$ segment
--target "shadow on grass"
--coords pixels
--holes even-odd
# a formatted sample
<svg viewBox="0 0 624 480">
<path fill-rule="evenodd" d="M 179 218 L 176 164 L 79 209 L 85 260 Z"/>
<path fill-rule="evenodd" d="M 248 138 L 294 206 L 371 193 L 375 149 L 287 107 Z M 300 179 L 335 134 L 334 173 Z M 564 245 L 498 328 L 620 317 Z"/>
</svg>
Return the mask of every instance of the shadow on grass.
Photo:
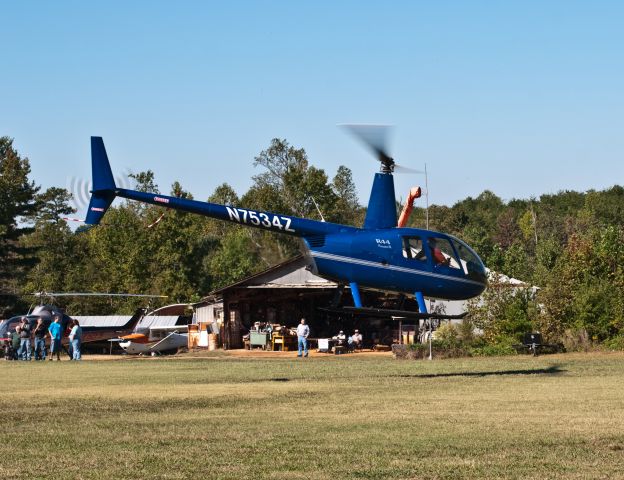
<svg viewBox="0 0 624 480">
<path fill-rule="evenodd" d="M 506 370 L 483 372 L 458 372 L 442 373 L 420 374 L 404 374 L 386 375 L 390 378 L 433 378 L 456 377 L 482 377 L 493 376 L 516 375 L 557 375 L 567 372 L 559 366 L 551 366 L 551 367 L 536 369 L 528 369 Z M 295 379 L 283 377 L 275 377 L 271 378 L 259 378 L 246 380 L 240 383 L 284 382 L 288 382 Z"/>
<path fill-rule="evenodd" d="M 392 375 L 392 377 L 399 378 L 433 378 L 456 377 L 483 377 L 492 376 L 515 375 L 559 375 L 567 371 L 558 366 L 551 366 L 551 367 L 536 369 L 529 369 L 507 370 L 483 372 L 461 372 L 443 373 L 421 374 L 408 374 Z"/>
</svg>

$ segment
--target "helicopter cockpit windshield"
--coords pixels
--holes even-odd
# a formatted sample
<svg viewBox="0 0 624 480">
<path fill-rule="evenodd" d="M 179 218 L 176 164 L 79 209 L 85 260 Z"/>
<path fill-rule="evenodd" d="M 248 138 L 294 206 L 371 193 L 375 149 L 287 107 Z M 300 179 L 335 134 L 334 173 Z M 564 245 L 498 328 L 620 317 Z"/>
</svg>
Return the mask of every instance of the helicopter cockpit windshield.
<svg viewBox="0 0 624 480">
<path fill-rule="evenodd" d="M 462 241 L 454 237 L 450 236 L 453 244 L 459 256 L 463 268 L 468 278 L 485 284 L 487 281 L 487 276 L 485 267 L 483 263 L 476 253 Z"/>
</svg>

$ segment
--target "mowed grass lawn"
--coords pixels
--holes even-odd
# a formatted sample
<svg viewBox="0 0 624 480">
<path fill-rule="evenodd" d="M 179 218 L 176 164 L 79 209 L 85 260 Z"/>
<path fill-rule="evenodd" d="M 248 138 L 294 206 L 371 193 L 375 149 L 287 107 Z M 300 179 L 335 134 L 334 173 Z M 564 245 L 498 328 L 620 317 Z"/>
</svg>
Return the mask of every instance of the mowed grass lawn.
<svg viewBox="0 0 624 480">
<path fill-rule="evenodd" d="M 315 356 L 302 361 L 295 358 L 248 358 L 218 353 L 212 357 L 102 360 L 53 363 L 0 362 L 2 385 L 0 406 L 4 416 L 0 433 L 0 478 L 220 478 L 323 479 L 370 478 L 474 479 L 487 478 L 624 478 L 624 354 L 593 354 L 424 361 L 397 361 L 386 355 Z"/>
</svg>

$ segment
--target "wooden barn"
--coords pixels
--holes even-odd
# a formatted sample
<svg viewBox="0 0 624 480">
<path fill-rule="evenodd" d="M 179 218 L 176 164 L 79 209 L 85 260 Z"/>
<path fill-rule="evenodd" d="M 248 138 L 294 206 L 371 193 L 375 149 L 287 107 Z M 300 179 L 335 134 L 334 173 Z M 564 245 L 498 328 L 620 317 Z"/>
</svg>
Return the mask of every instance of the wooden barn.
<svg viewBox="0 0 624 480">
<path fill-rule="evenodd" d="M 334 314 L 324 311 L 337 297 L 337 284 L 315 275 L 307 268 L 306 257 L 298 256 L 226 287 L 211 292 L 199 303 L 195 305 L 195 322 L 206 324 L 217 323 L 222 345 L 226 349 L 243 348 L 242 338 L 256 322 L 268 322 L 294 328 L 304 316 L 311 329 L 311 337 L 330 337 L 343 330 L 349 335 L 356 327 L 363 333 L 365 342 L 391 344 L 397 327 L 393 321 Z M 417 310 L 416 302 L 409 299 L 400 299 L 398 295 L 366 290 L 361 293 L 366 305 L 395 307 L 399 301 L 403 301 L 405 308 Z M 351 293 L 346 285 L 342 297 L 342 305 L 352 305 Z"/>
</svg>

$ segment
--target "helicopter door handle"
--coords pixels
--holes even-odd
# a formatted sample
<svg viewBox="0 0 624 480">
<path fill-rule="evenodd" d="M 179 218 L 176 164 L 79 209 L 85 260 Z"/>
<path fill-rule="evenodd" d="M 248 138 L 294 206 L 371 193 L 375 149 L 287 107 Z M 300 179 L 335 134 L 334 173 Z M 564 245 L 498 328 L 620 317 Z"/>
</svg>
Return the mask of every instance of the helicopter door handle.
<svg viewBox="0 0 624 480">
<path fill-rule="evenodd" d="M 387 266 L 388 265 L 388 261 L 386 259 L 382 259 L 384 260 L 381 260 L 381 264 L 384 266 Z"/>
</svg>

